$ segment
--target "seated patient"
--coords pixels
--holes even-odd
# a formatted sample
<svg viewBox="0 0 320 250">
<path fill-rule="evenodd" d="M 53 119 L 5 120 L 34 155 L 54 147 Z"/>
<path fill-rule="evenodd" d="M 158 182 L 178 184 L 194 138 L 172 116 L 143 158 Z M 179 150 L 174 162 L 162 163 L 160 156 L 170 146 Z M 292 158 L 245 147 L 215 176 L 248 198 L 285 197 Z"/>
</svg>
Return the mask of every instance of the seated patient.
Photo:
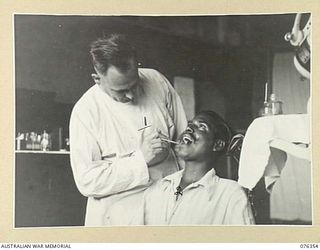
<svg viewBox="0 0 320 250">
<path fill-rule="evenodd" d="M 184 169 L 168 176 L 160 180 L 145 191 L 144 195 L 143 214 L 143 224 L 148 225 L 227 225 L 231 224 L 235 225 L 254 224 L 253 218 L 250 206 L 245 193 L 236 181 L 220 178 L 216 174 L 214 168 L 218 158 L 226 152 L 227 145 L 230 140 L 230 130 L 224 120 L 218 115 L 212 111 L 202 111 L 190 121 L 187 128 L 180 136 L 179 143 L 175 148 L 176 154 L 184 163 Z"/>
</svg>

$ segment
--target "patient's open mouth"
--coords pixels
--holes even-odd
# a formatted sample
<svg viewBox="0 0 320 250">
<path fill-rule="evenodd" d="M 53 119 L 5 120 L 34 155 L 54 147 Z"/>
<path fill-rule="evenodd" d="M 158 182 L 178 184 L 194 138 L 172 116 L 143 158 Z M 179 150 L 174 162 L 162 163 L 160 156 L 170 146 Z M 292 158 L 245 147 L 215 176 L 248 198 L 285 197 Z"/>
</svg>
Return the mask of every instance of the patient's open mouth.
<svg viewBox="0 0 320 250">
<path fill-rule="evenodd" d="M 195 142 L 194 141 L 194 140 L 190 134 L 185 134 L 182 136 L 182 140 L 181 140 L 183 144 L 187 144 L 188 145 Z"/>
</svg>

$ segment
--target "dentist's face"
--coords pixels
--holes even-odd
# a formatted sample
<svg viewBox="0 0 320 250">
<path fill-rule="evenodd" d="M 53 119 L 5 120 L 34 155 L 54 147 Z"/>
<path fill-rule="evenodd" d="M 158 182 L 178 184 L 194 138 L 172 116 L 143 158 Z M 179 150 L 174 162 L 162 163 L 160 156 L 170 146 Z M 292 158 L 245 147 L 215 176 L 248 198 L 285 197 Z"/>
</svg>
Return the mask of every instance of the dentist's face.
<svg viewBox="0 0 320 250">
<path fill-rule="evenodd" d="M 133 102 L 136 96 L 136 89 L 139 79 L 137 64 L 133 58 L 130 62 L 130 66 L 127 71 L 123 72 L 116 67 L 111 65 L 108 69 L 104 75 L 98 72 L 95 74 L 91 74 L 94 80 L 106 93 L 116 101 L 124 103 Z"/>
</svg>

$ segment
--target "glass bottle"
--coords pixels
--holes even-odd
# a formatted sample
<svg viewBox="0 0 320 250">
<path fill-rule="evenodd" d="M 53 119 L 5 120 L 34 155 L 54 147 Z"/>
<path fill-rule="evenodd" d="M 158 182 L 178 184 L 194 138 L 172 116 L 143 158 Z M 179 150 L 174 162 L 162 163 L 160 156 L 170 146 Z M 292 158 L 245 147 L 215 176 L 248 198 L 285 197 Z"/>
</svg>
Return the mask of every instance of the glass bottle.
<svg viewBox="0 0 320 250">
<path fill-rule="evenodd" d="M 46 131 L 45 129 L 42 135 L 41 146 L 41 150 L 44 151 L 48 150 L 49 138 L 49 136 L 47 132 Z"/>
<path fill-rule="evenodd" d="M 26 133 L 25 141 L 26 147 L 27 150 L 31 150 L 31 145 L 30 134 L 28 133 Z"/>
<path fill-rule="evenodd" d="M 21 150 L 21 142 L 25 139 L 23 137 L 24 135 L 19 132 L 16 138 L 16 150 Z"/>
<path fill-rule="evenodd" d="M 272 115 L 276 115 L 284 113 L 282 111 L 282 102 L 277 100 L 276 97 L 275 93 L 271 94 L 270 98 L 270 102 L 271 110 Z"/>
</svg>

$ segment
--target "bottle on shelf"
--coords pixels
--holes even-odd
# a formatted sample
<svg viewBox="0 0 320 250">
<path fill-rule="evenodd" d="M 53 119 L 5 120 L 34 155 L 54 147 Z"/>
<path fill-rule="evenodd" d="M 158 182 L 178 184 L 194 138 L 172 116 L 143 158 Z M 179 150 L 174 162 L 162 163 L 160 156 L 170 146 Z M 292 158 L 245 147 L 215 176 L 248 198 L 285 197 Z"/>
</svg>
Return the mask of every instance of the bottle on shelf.
<svg viewBox="0 0 320 250">
<path fill-rule="evenodd" d="M 282 111 L 282 102 L 277 100 L 276 96 L 273 92 L 270 96 L 270 103 L 271 111 L 272 115 L 276 115 L 284 113 Z"/>
<path fill-rule="evenodd" d="M 41 150 L 41 135 L 39 134 L 37 134 L 35 148 L 37 150 Z"/>
<path fill-rule="evenodd" d="M 65 147 L 66 151 L 70 151 L 70 143 L 69 138 L 66 138 L 65 141 Z"/>
<path fill-rule="evenodd" d="M 270 100 L 268 102 L 267 98 L 264 102 L 263 108 L 260 110 L 259 115 L 260 116 L 265 116 L 278 115 L 283 113 L 282 109 L 282 105 L 283 103 L 281 101 L 277 100 L 276 96 L 273 92 L 270 96 Z"/>
<path fill-rule="evenodd" d="M 21 133 L 22 139 L 20 143 L 20 150 L 25 150 L 26 148 L 26 133 Z M 19 150 L 18 148 L 17 150 Z"/>
<path fill-rule="evenodd" d="M 35 132 L 31 132 L 30 134 L 31 146 L 31 150 L 35 150 L 36 148 L 36 144 L 37 136 Z"/>
<path fill-rule="evenodd" d="M 26 150 L 31 150 L 32 148 L 31 142 L 30 135 L 29 133 L 26 133 L 25 140 Z"/>
<path fill-rule="evenodd" d="M 49 140 L 49 135 L 46 131 L 45 129 L 41 137 L 42 138 L 41 141 L 41 149 L 42 151 L 46 151 L 48 150 Z"/>
<path fill-rule="evenodd" d="M 266 101 L 264 103 L 263 114 L 261 115 L 266 116 L 268 116 L 272 114 L 271 111 L 270 102 Z"/>
<path fill-rule="evenodd" d="M 19 132 L 16 138 L 16 150 L 22 150 L 23 143 L 22 143 L 24 140 L 24 134 Z"/>
</svg>

